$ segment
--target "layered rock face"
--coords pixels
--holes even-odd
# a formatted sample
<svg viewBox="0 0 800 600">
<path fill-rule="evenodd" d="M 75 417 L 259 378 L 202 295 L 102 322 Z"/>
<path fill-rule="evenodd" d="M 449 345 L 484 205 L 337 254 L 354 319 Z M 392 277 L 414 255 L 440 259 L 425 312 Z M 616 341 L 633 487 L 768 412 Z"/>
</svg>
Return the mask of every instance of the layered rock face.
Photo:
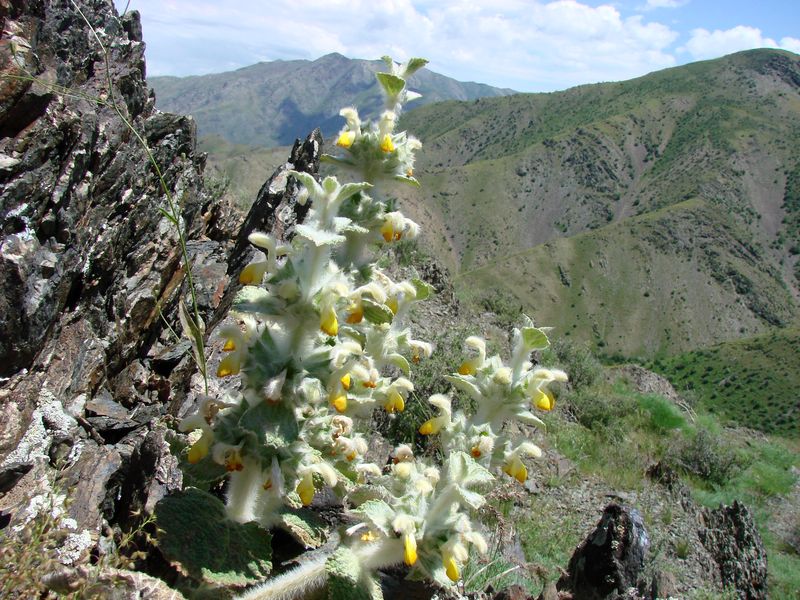
<svg viewBox="0 0 800 600">
<path fill-rule="evenodd" d="M 91 546 L 105 522 L 115 518 L 116 503 L 125 484 L 125 468 L 147 434 L 147 424 L 166 411 L 174 395 L 169 378 L 150 369 L 145 358 L 158 348 L 164 327 L 160 314 L 169 314 L 185 280 L 176 230 L 160 211 L 168 208 L 166 195 L 135 129 L 149 148 L 194 240 L 202 239 L 218 221 L 202 188 L 203 158 L 195 154 L 195 126 L 190 118 L 157 113 L 144 80 L 144 49 L 137 13 L 119 20 L 108 1 L 81 2 L 81 13 L 69 2 L 16 2 L 4 16 L 3 79 L 0 94 L 0 224 L 3 228 L 0 250 L 0 372 L 3 377 L 0 399 L 5 417 L 0 424 L 0 459 L 5 470 L 34 468 L 0 503 L 9 515 L 36 493 L 47 493 L 48 471 L 59 468 L 58 488 L 70 490 L 69 510 L 82 546 Z"/>
<path fill-rule="evenodd" d="M 240 270 L 252 251 L 245 241 L 252 229 L 285 231 L 297 216 L 287 203 L 297 189 L 284 173 L 288 167 L 316 171 L 321 141 L 319 134 L 296 147 L 292 160 L 266 185 L 243 227 L 235 213 L 208 195 L 203 186 L 204 156 L 197 153 L 194 120 L 157 111 L 145 81 L 144 45 L 137 12 L 118 17 L 111 0 L 81 0 L 77 5 L 65 0 L 0 1 L 3 32 L 0 49 L 0 392 L 0 511 L 6 523 L 23 519 L 24 507 L 36 494 L 53 495 L 53 481 L 73 524 L 76 556 L 94 545 L 106 525 L 126 521 L 132 508 L 150 508 L 166 493 L 181 486 L 181 475 L 165 441 L 165 421 L 187 412 L 201 387 L 188 343 L 174 337 L 182 331 L 176 316 L 179 299 L 190 296 L 177 228 L 163 213 L 171 211 L 168 196 L 176 204 L 192 266 L 200 316 L 210 325 L 222 321 Z"/>
</svg>

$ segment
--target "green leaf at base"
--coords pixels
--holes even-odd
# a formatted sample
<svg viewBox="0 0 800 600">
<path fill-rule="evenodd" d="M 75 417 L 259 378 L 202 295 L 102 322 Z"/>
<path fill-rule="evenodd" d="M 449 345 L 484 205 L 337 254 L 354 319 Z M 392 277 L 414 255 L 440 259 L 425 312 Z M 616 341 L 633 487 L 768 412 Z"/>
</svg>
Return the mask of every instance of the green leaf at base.
<svg viewBox="0 0 800 600">
<path fill-rule="evenodd" d="M 282 513 L 275 525 L 288 533 L 297 541 L 307 549 L 311 549 L 319 547 L 327 540 L 328 528 L 324 522 L 313 512 L 307 509 L 300 509 L 296 511 L 287 511 Z"/>
<path fill-rule="evenodd" d="M 159 533 L 159 548 L 168 560 L 176 562 L 191 576 L 207 584 L 216 585 L 247 585 L 264 579 L 271 571 L 271 535 L 255 523 L 240 524 L 226 519 L 224 504 L 214 496 L 195 488 L 190 488 L 182 492 L 165 497 L 156 506 L 155 512 Z"/>
</svg>

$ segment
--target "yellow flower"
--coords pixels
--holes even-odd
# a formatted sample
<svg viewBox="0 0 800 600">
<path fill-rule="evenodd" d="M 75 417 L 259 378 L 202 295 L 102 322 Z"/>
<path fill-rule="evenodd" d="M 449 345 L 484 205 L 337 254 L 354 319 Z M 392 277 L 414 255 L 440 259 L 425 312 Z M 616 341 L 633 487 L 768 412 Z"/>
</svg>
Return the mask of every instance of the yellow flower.
<svg viewBox="0 0 800 600">
<path fill-rule="evenodd" d="M 320 329 L 329 336 L 336 336 L 338 332 L 338 322 L 335 311 L 332 306 L 327 306 L 322 311 L 320 325 Z"/>
<path fill-rule="evenodd" d="M 179 430 L 183 432 L 189 432 L 197 429 L 201 429 L 202 433 L 200 438 L 195 442 L 189 450 L 187 458 L 191 465 L 199 462 L 208 455 L 210 445 L 214 438 L 214 434 L 208 420 L 201 413 L 197 413 L 184 418 L 179 425 Z"/>
<path fill-rule="evenodd" d="M 373 532 L 372 531 L 368 531 L 360 536 L 361 541 L 368 542 L 370 542 L 375 541 L 379 539 L 379 536 Z"/>
<path fill-rule="evenodd" d="M 220 363 L 217 370 L 217 376 L 222 378 L 238 374 L 240 371 L 240 356 L 236 353 L 232 353 L 225 356 Z"/>
<path fill-rule="evenodd" d="M 458 370 L 458 373 L 463 376 L 475 375 L 478 369 L 482 367 L 485 361 L 486 352 L 485 343 L 483 339 L 476 336 L 470 336 L 465 341 L 465 345 L 473 356 L 463 361 Z"/>
<path fill-rule="evenodd" d="M 432 345 L 428 343 L 413 339 L 408 341 L 412 354 L 411 361 L 415 364 L 419 363 L 422 357 L 429 357 L 432 355 L 433 349 Z"/>
<path fill-rule="evenodd" d="M 347 406 L 347 395 L 343 392 L 339 392 L 341 393 L 336 394 L 331 398 L 331 402 L 335 409 L 340 413 L 346 412 Z"/>
<path fill-rule="evenodd" d="M 518 456 L 514 455 L 503 467 L 503 471 L 510 476 L 515 478 L 519 483 L 524 484 L 527 479 L 527 469 Z"/>
<path fill-rule="evenodd" d="M 310 505 L 313 500 L 315 494 L 315 490 L 313 482 L 313 477 L 311 472 L 308 472 L 300 481 L 297 486 L 296 490 L 304 506 Z"/>
<path fill-rule="evenodd" d="M 383 152 L 386 153 L 395 152 L 395 146 L 390 134 L 387 133 L 383 135 L 381 140 L 380 147 Z"/>
<path fill-rule="evenodd" d="M 528 392 L 534 405 L 541 410 L 549 411 L 554 407 L 555 401 L 553 394 L 547 387 L 552 381 L 567 382 L 567 375 L 562 371 L 557 369 L 537 368 L 531 374 L 528 386 Z"/>
<path fill-rule="evenodd" d="M 391 220 L 386 220 L 383 224 L 380 231 L 384 240 L 388 243 L 394 241 L 400 240 L 402 236 L 402 231 L 395 231 L 394 225 Z"/>
<path fill-rule="evenodd" d="M 386 302 L 386 306 L 390 309 L 393 314 L 396 315 L 399 308 L 399 304 L 397 296 L 393 296 L 388 298 Z"/>
<path fill-rule="evenodd" d="M 555 401 L 553 394 L 548 389 L 540 389 L 535 392 L 532 401 L 536 407 L 542 410 L 549 411 L 553 409 Z"/>
<path fill-rule="evenodd" d="M 533 443 L 527 442 L 521 442 L 517 448 L 505 455 L 505 463 L 503 467 L 503 471 L 510 476 L 515 478 L 519 482 L 524 484 L 527 479 L 528 472 L 526 467 L 522 462 L 520 458 L 521 454 L 537 458 L 541 457 L 542 453 L 541 449 Z"/>
<path fill-rule="evenodd" d="M 205 432 L 189 450 L 187 458 L 190 464 L 196 464 L 208 455 L 209 449 L 209 445 L 213 436 L 207 436 Z"/>
<path fill-rule="evenodd" d="M 418 431 L 422 435 L 429 435 L 438 433 L 444 426 L 449 424 L 451 419 L 451 402 L 449 398 L 441 394 L 434 394 L 429 398 L 429 402 L 441 410 L 441 415 L 430 419 L 421 425 Z"/>
<path fill-rule="evenodd" d="M 443 566 L 445 567 L 446 573 L 448 577 L 451 581 L 456 582 L 460 579 L 460 574 L 459 570 L 458 565 L 455 559 L 452 555 L 445 554 L 443 557 Z"/>
<path fill-rule="evenodd" d="M 411 566 L 415 564 L 417 560 L 417 544 L 414 535 L 410 534 L 406 534 L 404 537 L 404 560 L 406 565 Z"/>
<path fill-rule="evenodd" d="M 266 261 L 261 261 L 248 264 L 241 272 L 239 278 L 239 282 L 244 285 L 249 285 L 260 284 L 267 270 L 268 264 Z"/>
<path fill-rule="evenodd" d="M 364 316 L 363 307 L 362 303 L 360 301 L 356 301 L 349 305 L 348 310 L 348 314 L 345 321 L 349 324 L 357 324 L 362 321 Z"/>
<path fill-rule="evenodd" d="M 345 390 L 349 390 L 351 386 L 352 379 L 350 374 L 348 373 L 347 373 L 341 377 L 340 381 L 342 385 Z"/>
<path fill-rule="evenodd" d="M 428 435 L 435 434 L 439 432 L 441 428 L 441 424 L 438 423 L 438 418 L 432 418 L 423 423 L 418 430 L 421 435 Z"/>
<path fill-rule="evenodd" d="M 355 131 L 343 131 L 339 136 L 335 144 L 346 149 L 350 148 L 355 140 Z"/>
<path fill-rule="evenodd" d="M 477 370 L 474 364 L 470 361 L 464 361 L 458 369 L 458 374 L 466 376 L 471 375 L 475 375 Z"/>
<path fill-rule="evenodd" d="M 395 464 L 406 462 L 413 461 L 414 457 L 413 455 L 413 451 L 409 445 L 405 444 L 401 444 L 393 451 L 391 455 L 392 459 Z"/>
<path fill-rule="evenodd" d="M 405 403 L 403 398 L 401 394 L 395 389 L 391 389 L 388 395 L 386 403 L 384 405 L 385 410 L 389 413 L 392 414 L 396 412 L 403 412 L 405 407 Z"/>
<path fill-rule="evenodd" d="M 492 453 L 494 446 L 494 438 L 490 435 L 480 435 L 474 443 L 470 451 L 473 458 L 477 459 L 484 455 L 489 455 Z"/>
<path fill-rule="evenodd" d="M 468 550 L 461 541 L 461 536 L 456 537 L 452 537 L 442 545 L 441 549 L 443 565 L 447 575 L 451 581 L 456 582 L 460 579 L 460 569 L 459 565 L 467 561 L 468 557 Z"/>
<path fill-rule="evenodd" d="M 242 471 L 244 467 L 241 451 L 241 444 L 233 445 L 222 442 L 217 442 L 212 449 L 212 455 L 214 462 L 224 466 L 227 472 L 233 472 Z"/>
</svg>

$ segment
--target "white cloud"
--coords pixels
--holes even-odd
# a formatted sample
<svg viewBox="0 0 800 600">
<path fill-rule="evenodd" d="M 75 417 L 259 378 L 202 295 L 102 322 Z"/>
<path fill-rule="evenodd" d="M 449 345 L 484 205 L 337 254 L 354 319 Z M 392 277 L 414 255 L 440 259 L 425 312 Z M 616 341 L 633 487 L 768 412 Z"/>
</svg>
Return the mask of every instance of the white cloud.
<svg viewBox="0 0 800 600">
<path fill-rule="evenodd" d="M 788 50 L 795 53 L 800 54 L 800 39 L 796 38 L 788 37 L 782 37 L 779 43 L 779 47 L 785 50 Z"/>
<path fill-rule="evenodd" d="M 695 59 L 703 59 L 714 58 L 739 51 L 757 48 L 780 48 L 796 52 L 800 51 L 800 40 L 789 37 L 783 37 L 779 43 L 768 37 L 763 37 L 760 29 L 741 25 L 725 30 L 718 30 L 710 31 L 701 28 L 692 30 L 689 41 L 677 51 L 681 52 L 687 52 Z"/>
<path fill-rule="evenodd" d="M 592 6 L 573 0 L 536 1 L 526 0 L 354 0 L 274 0 L 268 3 L 253 0 L 131 0 L 131 8 L 141 11 L 150 75 L 195 74 L 226 70 L 263 60 L 313 58 L 335 51 L 354 58 L 375 58 L 388 53 L 401 60 L 416 55 L 431 59 L 431 69 L 462 80 L 473 80 L 526 91 L 555 90 L 582 83 L 625 79 L 676 64 L 668 49 L 679 35 L 665 25 L 636 16 L 623 17 L 613 5 Z M 120 9 L 127 0 L 116 0 Z"/>
<path fill-rule="evenodd" d="M 662 8 L 678 8 L 687 4 L 688 4 L 689 0 L 647 0 L 646 5 L 642 8 L 645 10 L 652 10 Z"/>
</svg>

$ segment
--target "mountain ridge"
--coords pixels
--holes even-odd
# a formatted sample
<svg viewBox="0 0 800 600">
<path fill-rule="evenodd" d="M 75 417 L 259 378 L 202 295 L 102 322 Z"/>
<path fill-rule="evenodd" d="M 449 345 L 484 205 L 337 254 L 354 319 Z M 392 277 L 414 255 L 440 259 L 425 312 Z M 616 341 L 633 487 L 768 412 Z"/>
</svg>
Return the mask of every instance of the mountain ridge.
<svg viewBox="0 0 800 600">
<path fill-rule="evenodd" d="M 187 77 L 151 77 L 147 82 L 155 90 L 157 107 L 170 112 L 195 115 L 201 136 L 219 135 L 231 143 L 264 146 L 290 145 L 301 132 L 320 127 L 327 139 L 341 127 L 342 121 L 338 113 L 343 106 L 357 105 L 363 116 L 376 116 L 381 109 L 380 94 L 373 74 L 383 67 L 383 62 L 347 58 L 335 52 L 313 60 L 297 60 L 261 62 L 229 72 Z M 469 100 L 480 97 L 511 94 L 513 90 L 497 88 L 475 82 L 460 82 L 424 68 L 410 78 L 410 88 L 422 93 L 422 98 L 411 104 L 411 108 L 446 99 Z"/>
<path fill-rule="evenodd" d="M 422 222 L 440 225 L 423 239 L 427 249 L 449 265 L 462 296 L 491 304 L 497 294 L 535 314 L 544 323 L 571 327 L 592 313 L 597 319 L 574 332 L 607 353 L 632 355 L 676 352 L 752 334 L 796 321 L 800 285 L 797 236 L 800 207 L 797 190 L 799 164 L 792 151 L 800 137 L 800 57 L 788 52 L 759 50 L 670 69 L 625 82 L 591 85 L 549 94 L 519 94 L 505 98 L 434 104 L 404 115 L 402 125 L 423 140 L 417 171 L 422 191 L 401 193 L 410 214 Z M 639 277 L 624 280 L 626 285 L 675 298 L 671 311 L 703 325 L 690 330 L 675 321 L 646 334 L 637 313 L 657 320 L 663 314 L 646 307 L 653 302 L 641 295 L 623 311 L 607 284 L 594 301 L 587 296 L 554 306 L 535 300 L 538 284 L 571 297 L 573 291 L 560 283 L 577 243 L 593 248 L 587 262 L 613 259 L 638 265 Z M 704 210 L 672 211 L 656 226 L 638 218 L 692 200 L 703 204 Z M 596 271 L 570 262 L 578 288 L 585 282 L 604 283 Z M 675 259 L 660 266 L 662 279 L 673 283 L 653 289 L 655 264 L 668 253 Z M 650 337 L 645 343 L 626 343 L 627 337 Z M 620 245 L 629 248 L 626 255 L 615 251 Z M 528 269 L 532 260 L 541 273 Z"/>
<path fill-rule="evenodd" d="M 786 51 L 756 50 L 660 71 L 625 82 L 592 84 L 557 92 L 435 103 L 404 113 L 400 125 L 423 141 L 415 170 L 422 188 L 396 190 L 405 212 L 424 226 L 421 245 L 452 271 L 461 298 L 480 307 L 502 305 L 519 307 L 605 354 L 647 358 L 682 352 L 796 323 L 800 298 L 800 164 L 792 151 L 800 137 L 800 57 Z M 228 151 L 224 159 L 212 158 L 246 196 L 241 181 L 252 178 L 256 190 L 267 168 L 259 166 L 262 152 L 242 150 L 241 158 Z M 618 284 L 640 291 L 621 303 L 610 275 L 616 264 L 629 264 Z M 569 300 L 553 303 L 536 296 L 541 289 Z M 597 265 L 610 263 L 605 275 Z M 666 324 L 650 327 L 668 315 Z"/>
</svg>

